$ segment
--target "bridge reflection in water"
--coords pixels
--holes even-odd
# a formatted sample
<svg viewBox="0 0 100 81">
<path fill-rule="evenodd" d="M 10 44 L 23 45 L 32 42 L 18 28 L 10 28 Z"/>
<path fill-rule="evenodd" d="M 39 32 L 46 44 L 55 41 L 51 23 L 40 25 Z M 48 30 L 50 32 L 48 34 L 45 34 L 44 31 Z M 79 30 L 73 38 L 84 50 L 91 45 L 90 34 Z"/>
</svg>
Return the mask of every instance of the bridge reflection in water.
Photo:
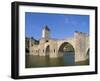
<svg viewBox="0 0 100 81">
<path fill-rule="evenodd" d="M 74 56 L 75 57 L 73 52 L 67 52 L 67 54 L 63 54 L 65 55 L 63 57 L 55 58 L 50 58 L 47 56 L 38 56 L 30 55 L 26 55 L 26 60 L 25 58 L 26 62 L 24 63 L 26 63 L 25 67 L 28 68 L 42 67 L 52 67 L 65 66 L 69 66 L 82 65 L 88 65 L 89 63 L 89 61 L 87 60 L 83 62 L 75 63 L 74 59 L 75 60 Z"/>
</svg>

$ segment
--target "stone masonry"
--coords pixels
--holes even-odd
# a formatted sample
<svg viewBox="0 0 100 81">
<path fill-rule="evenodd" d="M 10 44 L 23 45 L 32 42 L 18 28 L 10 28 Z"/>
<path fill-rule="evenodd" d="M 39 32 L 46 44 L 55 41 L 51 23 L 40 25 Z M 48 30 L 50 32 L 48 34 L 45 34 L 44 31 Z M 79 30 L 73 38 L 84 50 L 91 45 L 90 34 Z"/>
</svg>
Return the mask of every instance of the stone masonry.
<svg viewBox="0 0 100 81">
<path fill-rule="evenodd" d="M 63 51 L 65 50 L 70 51 L 74 51 L 75 53 L 75 62 L 82 61 L 86 60 L 87 58 L 87 53 L 89 49 L 89 37 L 86 33 L 75 31 L 74 33 L 74 37 L 68 38 L 62 39 L 64 40 L 52 39 L 50 36 L 50 28 L 49 30 L 48 26 L 45 26 L 43 30 L 42 31 L 42 38 L 40 40 L 36 40 L 33 38 L 27 38 L 27 42 L 26 46 L 29 53 L 27 54 L 40 56 L 44 56 L 48 55 L 50 59 L 51 58 L 57 58 L 63 56 L 62 50 Z"/>
</svg>

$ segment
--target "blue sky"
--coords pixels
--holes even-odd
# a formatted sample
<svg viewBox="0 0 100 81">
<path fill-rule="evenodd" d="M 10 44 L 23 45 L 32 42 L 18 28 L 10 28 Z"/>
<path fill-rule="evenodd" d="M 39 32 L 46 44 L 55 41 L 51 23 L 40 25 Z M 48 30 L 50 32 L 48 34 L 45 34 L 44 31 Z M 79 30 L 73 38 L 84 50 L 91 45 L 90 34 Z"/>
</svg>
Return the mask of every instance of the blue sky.
<svg viewBox="0 0 100 81">
<path fill-rule="evenodd" d="M 70 37 L 74 36 L 74 32 L 77 31 L 83 32 L 89 34 L 89 16 L 87 15 L 80 15 L 76 14 L 78 15 L 70 14 L 56 14 L 44 13 L 40 13 L 26 12 L 25 15 L 25 35 L 28 37 L 34 37 L 36 39 L 40 39 L 42 35 L 42 30 L 46 24 L 49 28 L 51 33 L 50 36 L 51 34 L 51 38 L 62 39 L 69 37 Z"/>
</svg>

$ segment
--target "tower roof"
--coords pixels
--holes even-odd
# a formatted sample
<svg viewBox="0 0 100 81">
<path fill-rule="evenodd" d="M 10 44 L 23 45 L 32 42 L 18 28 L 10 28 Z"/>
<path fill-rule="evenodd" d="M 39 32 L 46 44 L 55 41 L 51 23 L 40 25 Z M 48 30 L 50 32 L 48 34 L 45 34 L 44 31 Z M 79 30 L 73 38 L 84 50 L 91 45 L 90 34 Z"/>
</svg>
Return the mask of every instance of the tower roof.
<svg viewBox="0 0 100 81">
<path fill-rule="evenodd" d="M 45 29 L 49 31 L 50 31 L 50 30 L 47 25 L 43 28 Z"/>
</svg>

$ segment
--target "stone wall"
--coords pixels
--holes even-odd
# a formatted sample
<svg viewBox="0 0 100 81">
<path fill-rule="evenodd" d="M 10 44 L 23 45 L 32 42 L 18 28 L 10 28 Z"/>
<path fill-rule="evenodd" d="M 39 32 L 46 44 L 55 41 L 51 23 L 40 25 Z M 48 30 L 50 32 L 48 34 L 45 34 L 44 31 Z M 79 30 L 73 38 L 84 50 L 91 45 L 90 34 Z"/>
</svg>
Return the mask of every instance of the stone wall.
<svg viewBox="0 0 100 81">
<path fill-rule="evenodd" d="M 86 60 L 86 55 L 87 41 L 87 35 L 85 33 L 79 32 L 75 32 L 75 36 L 74 34 L 75 38 L 75 62 L 82 61 Z"/>
</svg>

